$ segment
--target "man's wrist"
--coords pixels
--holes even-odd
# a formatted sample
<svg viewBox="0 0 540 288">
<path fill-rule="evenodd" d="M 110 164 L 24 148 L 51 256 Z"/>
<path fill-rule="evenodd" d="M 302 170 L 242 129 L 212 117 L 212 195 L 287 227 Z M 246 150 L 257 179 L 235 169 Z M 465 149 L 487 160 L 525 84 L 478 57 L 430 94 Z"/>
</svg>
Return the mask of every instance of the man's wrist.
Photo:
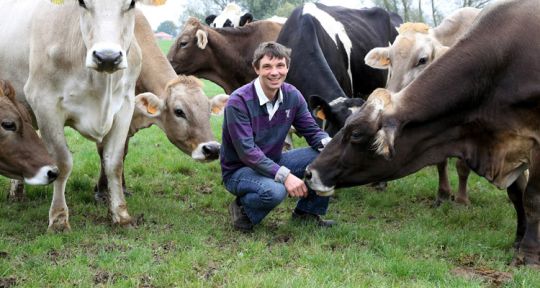
<svg viewBox="0 0 540 288">
<path fill-rule="evenodd" d="M 275 176 L 275 181 L 280 183 L 284 183 L 286 179 L 290 173 L 290 169 L 284 166 L 281 166 L 278 170 Z"/>
</svg>

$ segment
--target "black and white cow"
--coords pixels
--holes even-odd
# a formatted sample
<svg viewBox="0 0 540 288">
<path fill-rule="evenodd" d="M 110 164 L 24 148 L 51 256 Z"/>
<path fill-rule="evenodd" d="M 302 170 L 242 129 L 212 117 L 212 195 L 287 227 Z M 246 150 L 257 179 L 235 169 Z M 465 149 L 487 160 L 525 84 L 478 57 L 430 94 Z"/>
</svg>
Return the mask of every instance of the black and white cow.
<svg viewBox="0 0 540 288">
<path fill-rule="evenodd" d="M 286 81 L 297 87 L 307 99 L 314 95 L 318 95 L 317 100 L 307 101 L 317 105 L 311 109 L 330 107 L 321 103 L 330 103 L 337 98 L 360 98 L 364 95 L 369 95 L 374 89 L 385 86 L 387 76 L 386 72 L 366 66 L 363 60 L 368 51 L 376 47 L 385 46 L 392 42 L 398 34 L 394 26 L 399 26 L 400 22 L 399 16 L 389 13 L 381 8 L 359 9 L 352 9 L 336 6 L 327 6 L 320 4 L 308 3 L 295 9 L 283 27 L 277 41 L 282 44 L 292 49 L 291 65 Z M 332 116 L 332 110 L 342 111 L 346 102 L 341 102 L 329 110 L 323 111 L 326 117 L 328 127 L 337 127 L 336 132 L 344 123 L 332 123 L 337 117 Z"/>
<path fill-rule="evenodd" d="M 214 28 L 235 27 L 245 26 L 244 25 L 253 21 L 253 16 L 251 13 L 247 13 L 243 12 L 241 7 L 234 3 L 229 3 L 218 16 L 213 14 L 209 15 L 205 18 L 205 23 Z"/>
</svg>

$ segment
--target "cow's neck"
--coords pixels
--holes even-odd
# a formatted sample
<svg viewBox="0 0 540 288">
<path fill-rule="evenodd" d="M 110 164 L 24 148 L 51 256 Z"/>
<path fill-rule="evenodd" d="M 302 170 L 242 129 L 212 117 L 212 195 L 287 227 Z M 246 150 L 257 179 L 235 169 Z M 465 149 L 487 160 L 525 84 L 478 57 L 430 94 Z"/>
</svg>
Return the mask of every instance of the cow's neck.
<svg viewBox="0 0 540 288">
<path fill-rule="evenodd" d="M 211 49 L 215 53 L 209 53 L 212 55 L 221 55 L 213 60 L 218 63 L 208 70 L 199 71 L 198 76 L 209 80 L 223 87 L 226 93 L 230 94 L 236 89 L 256 78 L 256 74 L 251 66 L 251 61 L 252 55 L 243 55 L 242 51 L 251 50 L 244 47 L 245 39 L 254 33 L 245 34 L 229 33 L 224 29 L 220 30 L 224 35 L 208 28 L 209 35 L 209 42 L 206 49 Z M 220 47 L 228 47 L 225 49 L 216 50 Z M 222 53 L 228 53 L 225 55 Z"/>
<path fill-rule="evenodd" d="M 148 22 L 141 12 L 137 11 L 135 26 L 135 36 L 142 52 L 142 63 L 141 72 L 138 79 L 138 93 L 147 92 L 152 92 L 162 99 L 166 97 L 165 89 L 166 85 L 170 80 L 175 79 L 177 75 L 168 60 L 158 46 L 155 40 L 150 26 Z"/>
</svg>

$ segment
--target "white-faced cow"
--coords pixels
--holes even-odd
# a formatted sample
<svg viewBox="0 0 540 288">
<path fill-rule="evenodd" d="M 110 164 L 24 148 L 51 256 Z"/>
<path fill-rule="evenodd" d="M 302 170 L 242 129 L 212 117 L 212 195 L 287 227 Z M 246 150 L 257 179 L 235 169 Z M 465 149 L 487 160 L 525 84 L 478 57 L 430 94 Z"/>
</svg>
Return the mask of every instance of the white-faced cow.
<svg viewBox="0 0 540 288">
<path fill-rule="evenodd" d="M 430 64 L 439 57 L 464 34 L 468 31 L 481 9 L 468 7 L 457 10 L 444 19 L 439 26 L 432 28 L 423 23 L 405 23 L 398 28 L 399 34 L 393 43 L 387 47 L 378 47 L 371 50 L 365 57 L 366 64 L 377 69 L 389 70 L 389 74 L 386 88 L 391 91 L 400 91 L 413 80 Z M 439 185 L 436 203 L 438 205 L 443 201 L 453 198 L 448 178 L 447 159 L 437 165 L 439 176 Z M 470 203 L 467 192 L 467 179 L 470 171 L 463 161 L 457 160 L 456 167 L 458 172 L 459 186 L 455 201 L 466 205 Z"/>
<path fill-rule="evenodd" d="M 141 12 L 137 10 L 135 22 L 135 36 L 140 46 L 142 54 L 142 66 L 136 87 L 136 105 L 124 151 L 124 159 L 127 154 L 129 139 L 139 130 L 155 125 L 165 132 L 168 139 L 179 149 L 198 161 L 209 161 L 217 159 L 219 155 L 220 144 L 214 140 L 210 124 L 211 104 L 202 89 L 202 83 L 193 76 L 177 75 L 169 62 L 156 43 L 150 24 Z M 96 188 L 96 200 L 102 200 L 106 197 L 107 185 L 107 179 L 102 159 L 102 167 L 98 184 Z M 123 173 L 122 178 L 124 192 L 126 192 L 126 181 Z"/>
<path fill-rule="evenodd" d="M 253 15 L 250 13 L 243 12 L 241 7 L 234 3 L 229 3 L 223 10 L 219 15 L 208 15 L 205 19 L 205 23 L 214 28 L 235 27 L 245 26 L 244 25 L 253 21 Z"/>
<path fill-rule="evenodd" d="M 504 0 L 492 3 L 481 12 L 470 31 L 404 89 L 396 93 L 382 89 L 374 92 L 360 111 L 354 114 L 307 170 L 308 184 L 321 194 L 331 194 L 335 187 L 359 185 L 371 182 L 396 179 L 410 174 L 424 167 L 441 161 L 448 157 L 458 157 L 464 160 L 471 169 L 501 189 L 506 188 L 517 212 L 517 224 L 516 241 L 518 248 L 514 263 L 540 265 L 540 259 L 540 136 L 540 57 L 536 57 L 540 48 L 540 7 L 537 0 Z M 531 172 L 527 183 L 523 172 L 527 169 Z"/>
<path fill-rule="evenodd" d="M 9 82 L 0 80 L 0 147 L 0 174 L 4 176 L 16 179 L 22 179 L 27 183 L 33 185 L 39 185 L 48 184 L 55 180 L 58 175 L 58 169 L 54 164 L 53 160 L 48 153 L 44 144 L 32 127 L 32 119 L 26 108 L 15 99 L 15 93 L 14 89 Z"/>
<path fill-rule="evenodd" d="M 195 18 L 189 18 L 180 34 L 168 53 L 168 58 L 177 74 L 193 75 L 210 80 L 223 88 L 228 95 L 236 89 L 258 77 L 251 64 L 254 51 L 260 43 L 267 41 L 275 41 L 283 25 L 268 21 L 258 21 L 242 27 L 214 29 L 202 24 Z"/>
<path fill-rule="evenodd" d="M 374 69 L 364 64 L 363 60 L 367 52 L 373 48 L 383 46 L 393 41 L 397 34 L 395 27 L 398 23 L 393 23 L 390 14 L 381 8 L 361 9 L 352 9 L 336 6 L 327 6 L 320 4 L 307 3 L 294 10 L 283 27 L 277 41 L 282 44 L 292 49 L 291 60 L 291 66 L 286 80 L 299 89 L 313 109 L 322 106 L 321 102 L 329 103 L 339 98 L 361 98 L 379 87 L 384 87 L 386 80 L 386 71 Z M 330 111 L 324 111 L 326 116 L 329 127 L 341 127 L 344 123 L 335 123 L 337 117 L 332 116 Z M 319 101 L 313 102 L 308 99 L 314 95 L 319 95 Z M 337 110 L 348 112 L 347 107 L 338 107 Z M 346 103 L 340 101 L 339 105 Z"/>
<path fill-rule="evenodd" d="M 103 149 L 104 169 L 109 181 L 109 208 L 114 224 L 129 225 L 131 220 L 122 190 L 123 150 L 134 109 L 135 83 L 141 69 L 141 52 L 133 34 L 135 18 L 135 0 L 91 0 L 67 1 L 61 5 L 52 4 L 48 1 L 18 0 L 0 2 L 0 30 L 2 34 L 0 41 L 0 63 L 4 64 L 0 76 L 14 81 L 16 89 L 21 89 L 24 83 L 24 99 L 31 106 L 43 139 L 59 168 L 59 176 L 55 182 L 52 203 L 49 213 L 49 230 L 61 231 L 70 229 L 68 208 L 65 199 L 65 186 L 73 166 L 72 157 L 67 145 L 64 133 L 64 126 L 71 126 L 85 137 L 95 142 Z M 143 0 L 149 5 L 163 0 Z"/>
</svg>

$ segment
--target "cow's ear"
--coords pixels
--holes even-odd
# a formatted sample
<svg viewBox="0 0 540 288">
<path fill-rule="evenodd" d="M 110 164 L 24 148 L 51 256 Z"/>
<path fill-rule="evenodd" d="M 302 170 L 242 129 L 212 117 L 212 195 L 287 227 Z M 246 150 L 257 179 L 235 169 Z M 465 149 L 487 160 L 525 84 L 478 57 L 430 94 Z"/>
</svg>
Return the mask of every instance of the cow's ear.
<svg viewBox="0 0 540 288">
<path fill-rule="evenodd" d="M 2 90 L 3 94 L 4 95 L 14 101 L 16 100 L 15 95 L 15 90 L 11 84 L 10 82 L 4 80 L 0 80 L 0 90 Z"/>
<path fill-rule="evenodd" d="M 376 47 L 378 48 L 374 48 L 370 51 L 369 51 L 364 60 L 366 64 L 367 65 L 373 68 L 380 69 L 389 69 L 391 62 L 389 55 L 389 52 L 390 48 L 388 47 Z"/>
<path fill-rule="evenodd" d="M 317 95 L 311 95 L 309 98 L 309 104 L 310 108 L 313 112 L 313 115 L 317 118 L 321 120 L 326 120 L 333 115 L 331 113 L 331 108 L 327 101 L 321 97 Z"/>
<path fill-rule="evenodd" d="M 253 15 L 249 13 L 245 13 L 245 14 L 241 16 L 239 23 L 239 26 L 244 26 L 246 24 L 253 22 Z"/>
<path fill-rule="evenodd" d="M 222 114 L 227 102 L 229 98 L 229 95 L 225 94 L 220 94 L 216 95 L 210 99 L 211 109 L 211 114 L 214 115 L 220 115 Z"/>
<path fill-rule="evenodd" d="M 218 16 L 213 14 L 212 15 L 208 15 L 205 19 L 205 23 L 208 25 L 212 24 L 215 19 Z"/>
<path fill-rule="evenodd" d="M 165 108 L 165 104 L 164 101 L 154 94 L 149 92 L 139 94 L 135 97 L 135 101 L 136 111 L 143 114 L 148 117 L 152 118 L 157 117 L 162 113 Z"/>
<path fill-rule="evenodd" d="M 201 49 L 205 49 L 206 46 L 208 42 L 208 36 L 206 31 L 200 29 L 196 31 L 197 42 L 197 46 Z"/>
<path fill-rule="evenodd" d="M 434 52 L 433 59 L 436 59 L 442 56 L 449 48 L 448 46 L 439 46 L 435 48 Z"/>
</svg>

